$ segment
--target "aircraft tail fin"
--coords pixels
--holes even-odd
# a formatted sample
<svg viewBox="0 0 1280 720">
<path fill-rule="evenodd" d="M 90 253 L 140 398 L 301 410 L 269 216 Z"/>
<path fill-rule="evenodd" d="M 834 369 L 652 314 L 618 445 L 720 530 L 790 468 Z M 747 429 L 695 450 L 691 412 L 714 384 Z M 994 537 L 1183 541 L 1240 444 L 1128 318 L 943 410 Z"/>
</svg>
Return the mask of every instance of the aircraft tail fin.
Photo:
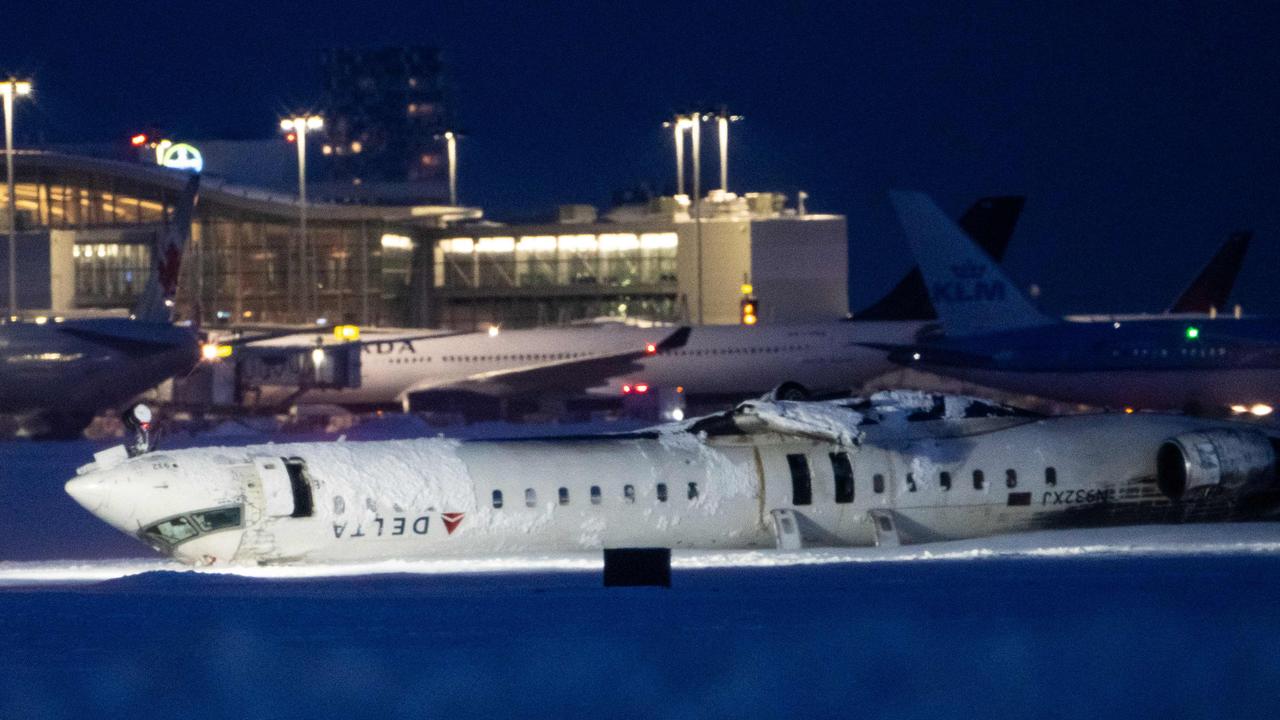
<svg viewBox="0 0 1280 720">
<path fill-rule="evenodd" d="M 193 174 L 176 202 L 171 220 L 163 232 L 158 234 L 152 250 L 152 262 L 151 273 L 132 314 L 137 320 L 145 322 L 168 323 L 173 321 L 173 306 L 176 295 L 181 264 L 191 233 L 195 207 L 198 197 L 199 175 Z"/>
<path fill-rule="evenodd" d="M 1178 297 L 1166 312 L 1171 313 L 1209 313 L 1214 309 L 1221 310 L 1226 306 L 1253 235 L 1252 231 L 1239 231 L 1231 234 L 1192 282 Z"/>
<path fill-rule="evenodd" d="M 995 196 L 980 198 L 959 219 L 960 228 L 997 262 L 1002 260 L 1025 202 L 1024 196 Z M 887 321 L 932 320 L 937 318 L 937 314 L 928 297 L 928 292 L 918 265 L 907 273 L 896 286 L 879 300 L 852 315 L 851 320 Z"/>
<path fill-rule="evenodd" d="M 1040 312 L 1030 301 L 1005 275 L 996 263 L 984 252 L 924 194 L 913 192 L 892 192 L 891 198 L 922 273 L 932 303 L 947 335 L 962 336 L 1052 324 L 1057 321 Z"/>
</svg>

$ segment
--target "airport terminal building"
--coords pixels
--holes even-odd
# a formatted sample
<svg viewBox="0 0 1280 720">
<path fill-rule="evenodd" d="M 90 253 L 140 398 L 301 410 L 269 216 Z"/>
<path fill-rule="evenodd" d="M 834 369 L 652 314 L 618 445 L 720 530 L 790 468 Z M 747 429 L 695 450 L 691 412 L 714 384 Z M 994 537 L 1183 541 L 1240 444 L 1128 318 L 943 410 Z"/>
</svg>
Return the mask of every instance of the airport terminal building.
<svg viewBox="0 0 1280 720">
<path fill-rule="evenodd" d="M 776 193 L 712 194 L 696 214 L 684 198 L 661 197 L 641 206 L 624 206 L 599 217 L 591 206 L 564 206 L 555 221 L 507 225 L 485 221 L 479 209 L 435 204 L 393 205 L 316 202 L 307 204 L 310 269 L 303 273 L 297 196 L 228 182 L 205 172 L 180 282 L 178 314 L 207 324 L 225 322 L 312 324 L 319 320 L 367 325 L 436 327 L 469 330 L 495 325 L 512 328 L 562 324 L 603 318 L 715 324 L 740 322 L 744 283 L 750 285 L 761 323 L 831 320 L 847 314 L 847 230 L 843 216 L 796 212 Z M 130 308 L 150 273 L 150 249 L 158 233 L 164 233 L 189 174 L 154 164 L 56 152 L 19 151 L 15 157 L 20 306 L 24 314 L 61 314 Z M 7 282 L 7 251 L 0 253 L 0 288 Z M 0 223 L 7 232 L 7 214 L 0 212 Z"/>
</svg>

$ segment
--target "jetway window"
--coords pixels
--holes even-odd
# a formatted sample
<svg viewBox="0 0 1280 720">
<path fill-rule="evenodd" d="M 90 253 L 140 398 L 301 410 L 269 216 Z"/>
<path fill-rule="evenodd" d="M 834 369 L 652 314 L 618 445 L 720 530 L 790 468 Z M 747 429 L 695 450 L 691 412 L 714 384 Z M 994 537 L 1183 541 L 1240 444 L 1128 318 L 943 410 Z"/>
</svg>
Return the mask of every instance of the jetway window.
<svg viewBox="0 0 1280 720">
<path fill-rule="evenodd" d="M 1056 468 L 1051 466 L 1045 468 L 1045 482 L 1047 486 L 1056 486 L 1057 482 L 1057 477 Z"/>
<path fill-rule="evenodd" d="M 883 474 L 877 473 L 873 475 L 873 491 L 878 494 L 883 494 L 885 487 L 885 479 Z"/>
<path fill-rule="evenodd" d="M 656 487 L 657 498 L 659 502 L 667 503 L 668 497 L 668 491 L 666 483 L 658 483 Z"/>
<path fill-rule="evenodd" d="M 983 490 L 985 485 L 985 478 L 982 470 L 974 470 L 972 475 L 973 483 L 973 488 L 976 490 Z"/>
<path fill-rule="evenodd" d="M 792 504 L 799 506 L 812 504 L 812 485 L 810 469 L 808 464 L 807 457 L 803 454 L 787 454 L 787 459 L 790 471 L 792 483 Z"/>
<path fill-rule="evenodd" d="M 525 503 L 527 507 L 532 508 L 536 506 L 536 491 L 531 488 L 525 490 Z"/>
<path fill-rule="evenodd" d="M 1013 469 L 1006 469 L 1006 486 L 1009 488 L 1013 488 L 1017 487 L 1017 472 Z"/>
<path fill-rule="evenodd" d="M 698 487 L 696 482 L 688 482 L 687 496 L 689 500 L 695 500 L 699 497 L 699 492 Z"/>
<path fill-rule="evenodd" d="M 841 504 L 853 503 L 855 495 L 854 480 L 852 467 L 848 454 L 843 452 L 829 454 L 835 480 L 835 502 Z"/>
<path fill-rule="evenodd" d="M 952 482 L 951 473 L 944 471 L 939 474 L 939 479 L 940 485 L 944 491 L 949 491 L 952 486 Z"/>
<path fill-rule="evenodd" d="M 624 498 L 627 503 L 635 503 L 635 490 L 633 485 L 628 484 L 624 486 Z"/>
<path fill-rule="evenodd" d="M 558 499 L 560 505 L 568 505 L 570 501 L 570 496 L 568 488 L 564 487 L 560 487 L 558 493 Z"/>
<path fill-rule="evenodd" d="M 492 493 L 492 504 L 495 509 L 499 509 L 503 507 L 503 494 L 501 490 L 494 490 Z"/>
<path fill-rule="evenodd" d="M 590 500 L 593 505 L 599 505 L 602 501 L 602 495 L 600 487 L 593 485 L 590 489 Z"/>
<path fill-rule="evenodd" d="M 299 458 L 283 458 L 289 477 L 294 503 L 294 509 L 290 516 L 295 518 L 310 517 L 313 513 L 313 498 L 311 486 L 305 472 L 305 465 L 303 460 Z"/>
</svg>

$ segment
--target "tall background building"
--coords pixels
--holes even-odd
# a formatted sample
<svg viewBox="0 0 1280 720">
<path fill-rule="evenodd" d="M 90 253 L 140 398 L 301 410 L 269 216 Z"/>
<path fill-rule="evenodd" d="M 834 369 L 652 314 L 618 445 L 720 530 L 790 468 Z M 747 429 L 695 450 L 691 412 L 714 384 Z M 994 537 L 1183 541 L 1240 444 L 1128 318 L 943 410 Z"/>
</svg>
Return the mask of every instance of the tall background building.
<svg viewBox="0 0 1280 720">
<path fill-rule="evenodd" d="M 448 196 L 445 150 L 440 137 L 454 122 L 447 98 L 446 78 L 439 49 L 413 46 L 370 49 L 339 48 L 325 51 L 322 60 L 324 88 L 321 112 L 326 119 L 325 140 L 321 146 L 323 174 L 316 186 L 317 195 L 342 201 L 360 202 L 375 198 L 382 203 L 446 200 Z"/>
</svg>

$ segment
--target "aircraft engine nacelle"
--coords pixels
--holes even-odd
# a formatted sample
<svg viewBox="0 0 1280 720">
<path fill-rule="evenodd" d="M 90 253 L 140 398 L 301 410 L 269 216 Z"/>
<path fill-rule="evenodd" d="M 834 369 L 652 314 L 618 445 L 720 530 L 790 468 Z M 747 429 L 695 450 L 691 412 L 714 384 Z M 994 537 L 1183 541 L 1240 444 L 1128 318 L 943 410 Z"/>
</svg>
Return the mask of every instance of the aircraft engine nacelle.
<svg viewBox="0 0 1280 720">
<path fill-rule="evenodd" d="M 1216 490 L 1234 494 L 1270 488 L 1276 484 L 1277 476 L 1276 466 L 1277 456 L 1275 443 L 1262 433 L 1249 430 L 1220 429 L 1180 434 L 1165 441 L 1157 452 L 1157 484 L 1162 493 L 1174 501 L 1208 495 Z"/>
</svg>

